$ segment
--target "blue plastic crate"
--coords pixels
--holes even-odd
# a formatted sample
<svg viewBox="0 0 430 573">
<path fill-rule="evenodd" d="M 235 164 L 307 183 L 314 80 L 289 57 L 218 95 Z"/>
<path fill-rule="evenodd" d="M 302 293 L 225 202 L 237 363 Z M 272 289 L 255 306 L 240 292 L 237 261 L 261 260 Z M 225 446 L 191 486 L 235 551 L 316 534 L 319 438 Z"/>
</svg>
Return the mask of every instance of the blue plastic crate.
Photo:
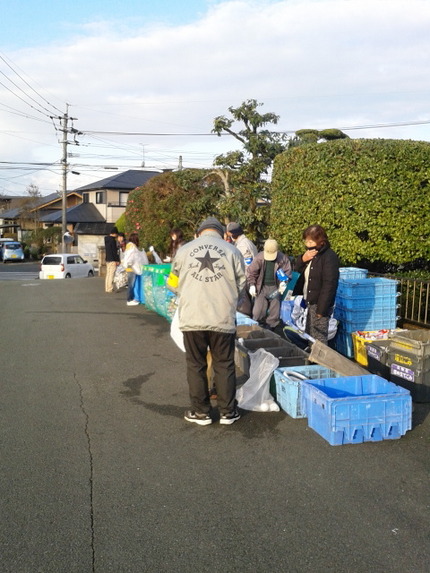
<svg viewBox="0 0 430 573">
<path fill-rule="evenodd" d="M 340 279 L 338 284 L 337 295 L 344 297 L 352 297 L 356 298 L 361 297 L 388 296 L 395 296 L 397 293 L 397 281 L 395 280 L 377 277 L 378 278 L 352 279 Z"/>
<path fill-rule="evenodd" d="M 352 333 L 344 331 L 342 328 L 338 328 L 334 341 L 336 351 L 345 356 L 349 358 L 354 358 L 354 348 L 353 344 Z"/>
<path fill-rule="evenodd" d="M 348 309 L 357 309 L 389 308 L 398 304 L 398 299 L 401 293 L 396 293 L 389 295 L 356 296 L 356 297 L 340 295 L 342 294 L 336 293 L 335 306 L 339 306 Z"/>
<path fill-rule="evenodd" d="M 397 320 L 397 314 L 398 308 L 396 303 L 392 305 L 384 308 L 351 309 L 336 305 L 334 312 L 334 318 L 340 321 L 344 322 L 365 323 L 376 320 L 384 322 L 391 322 Z"/>
<path fill-rule="evenodd" d="M 301 386 L 303 381 L 309 379 L 313 380 L 327 378 L 339 377 L 341 375 L 334 371 L 319 365 L 308 365 L 304 366 L 286 367 L 275 369 L 274 374 L 276 388 L 276 398 L 281 408 L 289 415 L 293 418 L 306 418 L 305 404 L 302 398 L 302 393 Z"/>
<path fill-rule="evenodd" d="M 368 271 L 367 269 L 364 269 L 352 267 L 343 267 L 339 268 L 339 275 L 341 279 L 363 279 L 367 277 Z"/>
<path fill-rule="evenodd" d="M 391 330 L 396 328 L 397 318 L 395 315 L 394 317 L 382 319 L 370 318 L 366 319 L 356 320 L 340 321 L 339 324 L 340 328 L 345 332 L 351 333 L 353 332 L 360 331 L 379 330 L 384 329 Z"/>
<path fill-rule="evenodd" d="M 412 418 L 412 402 L 410 392 L 376 375 L 365 375 L 303 382 L 302 386 L 308 420 L 308 425 L 332 445 L 354 444 L 371 441 L 380 441 L 386 439 L 398 439 L 411 428 Z"/>
</svg>

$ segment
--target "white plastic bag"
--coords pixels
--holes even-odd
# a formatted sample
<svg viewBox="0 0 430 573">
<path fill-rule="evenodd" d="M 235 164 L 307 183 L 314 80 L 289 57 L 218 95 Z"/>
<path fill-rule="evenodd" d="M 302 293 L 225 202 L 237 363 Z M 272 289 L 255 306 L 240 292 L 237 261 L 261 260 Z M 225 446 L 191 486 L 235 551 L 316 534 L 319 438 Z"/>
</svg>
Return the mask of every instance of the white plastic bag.
<svg viewBox="0 0 430 573">
<path fill-rule="evenodd" d="M 293 308 L 291 314 L 291 326 L 296 327 L 299 334 L 303 336 L 305 332 L 306 326 L 307 315 L 308 309 L 302 306 L 302 302 L 303 296 L 299 295 L 295 297 Z M 332 313 L 329 320 L 328 335 L 328 340 L 330 340 L 336 336 L 338 324 L 338 321 L 334 318 Z"/>
<path fill-rule="evenodd" d="M 279 359 L 262 348 L 258 348 L 255 352 L 250 353 L 250 374 L 249 379 L 236 391 L 236 398 L 238 402 L 238 406 L 246 410 L 265 412 L 269 411 L 272 412 L 279 411 L 279 407 L 270 393 L 269 386 L 272 373 L 279 365 Z"/>
<path fill-rule="evenodd" d="M 118 265 L 114 275 L 113 283 L 116 290 L 119 290 L 124 287 L 128 285 L 128 280 L 127 273 L 122 265 Z"/>
<path fill-rule="evenodd" d="M 156 251 L 155 250 L 153 246 L 151 246 L 150 245 L 149 250 L 152 254 L 154 258 L 155 264 L 162 264 L 162 261 L 160 257 Z"/>
<path fill-rule="evenodd" d="M 178 309 L 176 309 L 172 319 L 171 325 L 170 332 L 171 337 L 177 346 L 185 353 L 185 349 L 182 331 L 179 328 L 179 324 Z"/>
</svg>

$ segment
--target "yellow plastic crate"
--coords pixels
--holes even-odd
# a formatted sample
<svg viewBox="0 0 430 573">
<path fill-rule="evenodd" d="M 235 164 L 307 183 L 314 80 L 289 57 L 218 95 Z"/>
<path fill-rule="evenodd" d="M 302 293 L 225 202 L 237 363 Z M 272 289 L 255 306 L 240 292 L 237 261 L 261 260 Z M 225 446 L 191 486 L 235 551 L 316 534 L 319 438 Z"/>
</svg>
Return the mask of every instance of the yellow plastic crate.
<svg viewBox="0 0 430 573">
<path fill-rule="evenodd" d="M 389 336 L 390 330 L 377 330 L 373 331 L 360 331 L 352 333 L 353 346 L 354 350 L 354 359 L 360 364 L 366 367 L 368 366 L 368 361 L 367 354 L 365 346 L 370 342 L 377 340 L 383 339 L 387 339 Z"/>
<path fill-rule="evenodd" d="M 354 359 L 360 364 L 366 367 L 368 366 L 368 361 L 366 349 L 366 344 L 367 344 L 376 340 L 384 340 L 392 337 L 395 333 L 404 332 L 404 329 L 380 329 L 382 330 L 368 331 L 359 331 L 352 333 L 353 346 L 354 350 Z"/>
</svg>

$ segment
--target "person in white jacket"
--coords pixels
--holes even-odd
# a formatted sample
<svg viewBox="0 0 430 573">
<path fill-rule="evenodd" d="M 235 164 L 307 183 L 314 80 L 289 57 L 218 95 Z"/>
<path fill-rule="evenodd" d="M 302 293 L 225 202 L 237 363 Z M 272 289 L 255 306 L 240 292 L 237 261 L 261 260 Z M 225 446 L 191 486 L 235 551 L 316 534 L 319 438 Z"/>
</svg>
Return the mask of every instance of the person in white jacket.
<svg viewBox="0 0 430 573">
<path fill-rule="evenodd" d="M 138 305 L 139 301 L 135 299 L 134 291 L 136 276 L 142 275 L 142 267 L 144 264 L 148 264 L 148 260 L 145 251 L 139 250 L 139 238 L 137 233 L 132 233 L 130 236 L 124 252 L 123 265 L 127 271 L 128 283 L 127 305 L 130 306 Z"/>
</svg>

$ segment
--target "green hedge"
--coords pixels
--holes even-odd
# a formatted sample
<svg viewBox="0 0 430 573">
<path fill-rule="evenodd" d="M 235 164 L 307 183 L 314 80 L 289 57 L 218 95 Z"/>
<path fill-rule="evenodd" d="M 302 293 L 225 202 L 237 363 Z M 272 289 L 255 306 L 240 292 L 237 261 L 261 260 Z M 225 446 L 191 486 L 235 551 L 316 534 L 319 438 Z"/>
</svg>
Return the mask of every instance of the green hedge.
<svg viewBox="0 0 430 573">
<path fill-rule="evenodd" d="M 429 261 L 430 252 L 430 143 L 424 142 L 396 140 L 354 140 L 348 139 L 302 146 L 290 149 L 275 159 L 272 182 L 271 233 L 280 243 L 287 253 L 297 255 L 303 251 L 301 235 L 304 228 L 311 224 L 319 224 L 325 227 L 333 247 L 345 264 L 353 264 L 361 261 L 390 263 L 400 265 L 421 259 Z"/>
</svg>

